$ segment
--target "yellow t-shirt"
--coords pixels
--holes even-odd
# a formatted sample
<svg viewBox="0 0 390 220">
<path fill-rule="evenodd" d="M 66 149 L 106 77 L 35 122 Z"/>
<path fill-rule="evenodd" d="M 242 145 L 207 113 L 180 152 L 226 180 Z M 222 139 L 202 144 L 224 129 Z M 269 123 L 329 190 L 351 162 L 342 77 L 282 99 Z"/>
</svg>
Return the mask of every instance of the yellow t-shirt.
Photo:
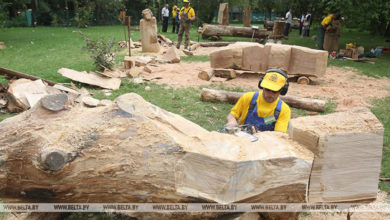
<svg viewBox="0 0 390 220">
<path fill-rule="evenodd" d="M 324 27 L 328 26 L 331 22 L 333 17 L 333 14 L 330 14 L 322 20 L 321 25 Z"/>
<path fill-rule="evenodd" d="M 177 12 L 177 7 L 173 7 L 172 12 L 172 18 L 176 18 Z"/>
<path fill-rule="evenodd" d="M 192 17 L 195 16 L 195 13 L 192 7 L 187 7 L 189 8 L 182 7 L 180 11 L 179 15 L 182 16 L 183 12 L 187 13 L 189 19 L 190 18 Z"/>
<path fill-rule="evenodd" d="M 244 124 L 252 98 L 255 92 L 248 92 L 241 96 L 238 101 L 232 109 L 230 113 L 237 119 L 240 119 L 239 122 L 240 125 Z M 264 118 L 273 115 L 279 100 L 279 96 L 274 102 L 270 103 L 266 102 L 263 97 L 262 92 L 263 91 L 259 91 L 259 95 L 257 101 L 257 110 L 258 116 Z M 275 124 L 275 131 L 287 132 L 288 125 L 291 115 L 291 111 L 289 107 L 286 103 L 282 102 L 281 110 L 278 118 Z"/>
</svg>

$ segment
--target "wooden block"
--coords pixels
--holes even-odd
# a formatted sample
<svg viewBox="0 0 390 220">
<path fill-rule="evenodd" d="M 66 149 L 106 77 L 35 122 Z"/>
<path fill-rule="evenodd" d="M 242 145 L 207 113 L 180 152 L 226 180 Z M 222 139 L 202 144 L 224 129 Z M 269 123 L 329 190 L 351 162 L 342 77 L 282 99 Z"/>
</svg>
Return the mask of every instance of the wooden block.
<svg viewBox="0 0 390 220">
<path fill-rule="evenodd" d="M 256 44 L 256 45 L 248 47 L 243 48 L 242 61 L 242 69 L 254 71 L 259 71 L 263 72 L 267 70 L 268 64 L 268 59 L 270 48 L 260 44 Z"/>
<path fill-rule="evenodd" d="M 288 132 L 291 138 L 311 150 L 315 155 L 310 181 L 309 192 L 309 202 L 334 202 L 353 201 L 375 199 L 378 191 L 378 180 L 380 172 L 382 155 L 384 128 L 378 119 L 367 109 L 361 109 L 346 112 L 342 112 L 320 116 L 312 116 L 296 118 L 290 121 Z"/>
<path fill-rule="evenodd" d="M 125 56 L 124 59 L 124 67 L 125 69 L 129 69 L 135 66 L 135 62 L 133 58 L 129 56 Z"/>
<path fill-rule="evenodd" d="M 319 50 L 298 46 L 291 46 L 291 55 L 288 73 L 291 74 L 311 76 L 315 76 L 319 77 L 324 75 L 326 71 L 328 56 L 328 51 Z"/>
<path fill-rule="evenodd" d="M 243 63 L 243 49 L 248 47 L 252 47 L 260 44 L 256 43 L 248 42 L 236 42 L 236 43 L 228 45 L 228 46 L 221 48 L 211 53 L 210 54 L 210 64 L 212 68 L 238 69 L 242 69 Z"/>
<path fill-rule="evenodd" d="M 291 46 L 289 45 L 284 45 L 278 44 L 268 43 L 264 46 L 266 47 L 270 47 L 270 50 L 268 58 L 268 68 L 277 68 L 281 69 L 286 72 L 288 73 L 291 54 Z"/>
<path fill-rule="evenodd" d="M 209 81 L 212 77 L 213 75 L 213 71 L 205 71 L 203 70 L 199 72 L 198 77 L 199 78 L 203 80 Z"/>
<path fill-rule="evenodd" d="M 216 75 L 214 76 L 224 78 L 231 79 L 236 78 L 237 75 L 235 70 L 233 69 L 214 69 L 213 71 L 213 75 Z"/>
</svg>

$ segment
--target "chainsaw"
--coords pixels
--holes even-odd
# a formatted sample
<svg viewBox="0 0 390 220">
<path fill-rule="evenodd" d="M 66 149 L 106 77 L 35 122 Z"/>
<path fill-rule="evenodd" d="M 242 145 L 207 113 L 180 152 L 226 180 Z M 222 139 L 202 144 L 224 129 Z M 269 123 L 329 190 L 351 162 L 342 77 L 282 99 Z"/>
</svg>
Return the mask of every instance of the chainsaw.
<svg viewBox="0 0 390 220">
<path fill-rule="evenodd" d="M 242 137 L 244 136 L 249 137 L 250 141 L 253 142 L 257 141 L 258 139 L 257 137 L 253 135 L 253 127 L 256 132 L 257 132 L 257 128 L 252 125 L 244 124 L 246 125 L 232 126 L 227 126 L 223 127 L 218 131 L 222 133 L 232 134 L 238 137 Z"/>
</svg>

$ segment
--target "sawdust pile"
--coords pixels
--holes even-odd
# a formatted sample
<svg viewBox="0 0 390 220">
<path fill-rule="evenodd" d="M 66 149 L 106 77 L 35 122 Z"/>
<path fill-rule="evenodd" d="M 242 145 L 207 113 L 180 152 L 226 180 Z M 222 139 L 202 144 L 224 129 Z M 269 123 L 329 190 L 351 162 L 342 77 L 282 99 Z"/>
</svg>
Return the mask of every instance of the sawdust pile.
<svg viewBox="0 0 390 220">
<path fill-rule="evenodd" d="M 362 75 L 352 68 L 328 67 L 324 76 L 320 78 L 314 78 L 312 85 L 303 85 L 295 83 L 290 83 L 289 95 L 295 95 L 300 97 L 315 98 L 332 99 L 337 105 L 337 111 L 343 111 L 361 107 L 366 107 L 370 106 L 370 99 L 375 98 L 382 98 L 390 95 L 390 79 L 386 78 L 380 78 L 378 79 Z M 156 67 L 152 67 L 151 77 L 160 76 L 164 78 L 156 82 L 159 84 L 167 84 L 175 88 L 196 87 L 203 85 L 218 84 L 222 84 L 226 87 L 234 88 L 235 87 L 240 87 L 246 90 L 256 90 L 258 82 L 259 76 L 247 74 L 231 80 L 226 81 L 223 79 L 215 77 L 210 81 L 205 81 L 198 78 L 198 73 L 202 70 L 211 70 L 209 62 L 191 62 L 193 63 L 162 64 Z"/>
</svg>

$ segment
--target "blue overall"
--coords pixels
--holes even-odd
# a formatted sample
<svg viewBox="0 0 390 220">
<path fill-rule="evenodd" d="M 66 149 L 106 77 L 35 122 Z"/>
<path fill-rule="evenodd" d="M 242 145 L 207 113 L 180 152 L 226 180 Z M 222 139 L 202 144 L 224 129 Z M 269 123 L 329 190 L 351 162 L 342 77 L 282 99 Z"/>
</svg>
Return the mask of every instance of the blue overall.
<svg viewBox="0 0 390 220">
<path fill-rule="evenodd" d="M 274 113 L 275 122 L 274 120 L 272 123 L 266 124 L 263 117 L 259 117 L 257 113 L 257 105 L 256 101 L 258 97 L 259 93 L 260 92 L 256 92 L 252 98 L 244 124 L 248 124 L 253 125 L 257 128 L 258 131 L 274 131 L 275 125 L 280 113 L 282 104 L 282 102 L 280 98 L 278 102 Z"/>
</svg>

